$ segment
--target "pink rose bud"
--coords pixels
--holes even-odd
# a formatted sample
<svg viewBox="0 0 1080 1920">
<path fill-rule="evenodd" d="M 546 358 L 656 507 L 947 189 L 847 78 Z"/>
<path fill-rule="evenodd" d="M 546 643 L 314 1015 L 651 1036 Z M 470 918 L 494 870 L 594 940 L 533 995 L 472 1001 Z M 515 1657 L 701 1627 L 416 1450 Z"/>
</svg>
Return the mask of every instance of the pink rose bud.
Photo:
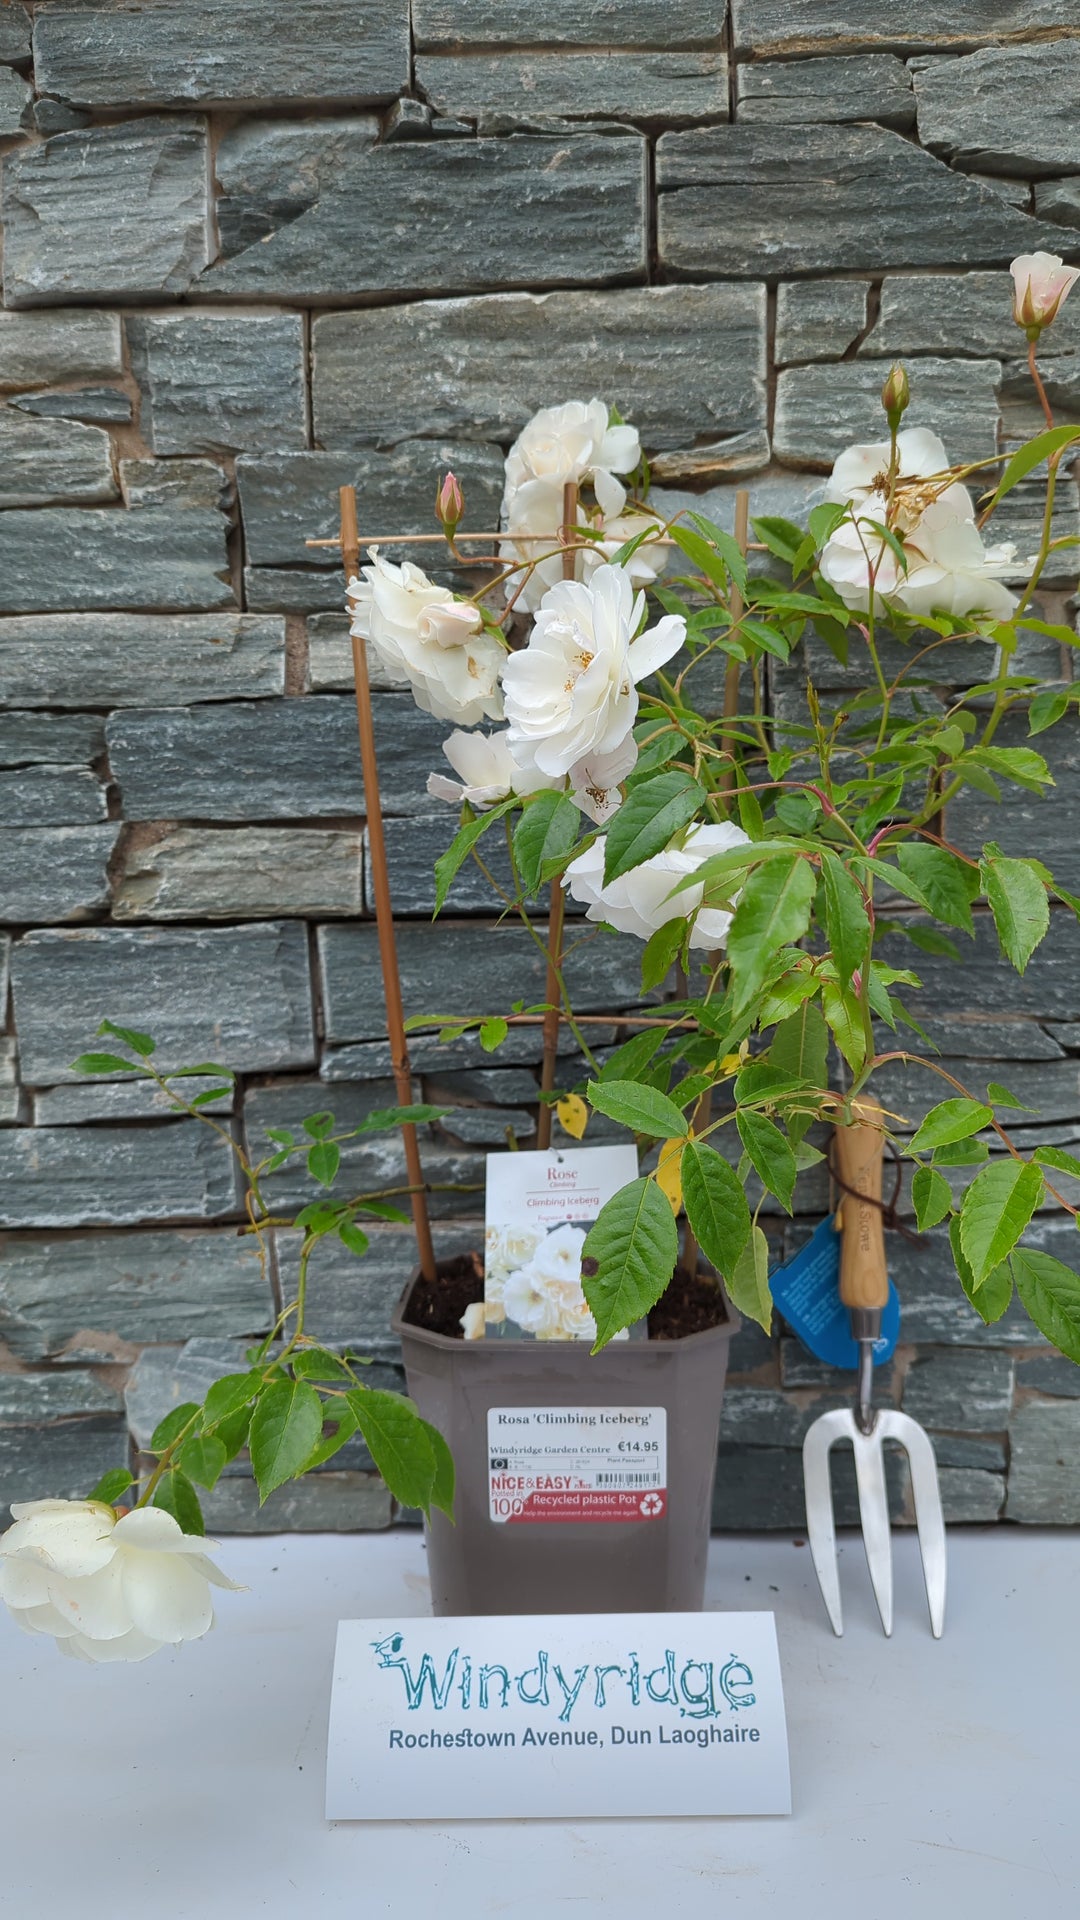
<svg viewBox="0 0 1080 1920">
<path fill-rule="evenodd" d="M 1042 330 L 1053 321 L 1070 290 L 1080 276 L 1080 268 L 1064 266 L 1060 257 L 1039 252 L 1014 258 L 1010 269 L 1014 282 L 1013 317 L 1016 324 L 1025 330 L 1030 341 L 1037 339 Z"/>
<path fill-rule="evenodd" d="M 891 432 L 895 432 L 903 414 L 910 402 L 910 389 L 907 373 L 902 363 L 897 362 L 893 364 L 881 391 L 881 403 L 886 413 Z"/>
<path fill-rule="evenodd" d="M 436 501 L 436 517 L 447 533 L 451 534 L 460 522 L 464 513 L 464 497 L 461 487 L 452 471 L 448 471 L 440 485 Z"/>
</svg>

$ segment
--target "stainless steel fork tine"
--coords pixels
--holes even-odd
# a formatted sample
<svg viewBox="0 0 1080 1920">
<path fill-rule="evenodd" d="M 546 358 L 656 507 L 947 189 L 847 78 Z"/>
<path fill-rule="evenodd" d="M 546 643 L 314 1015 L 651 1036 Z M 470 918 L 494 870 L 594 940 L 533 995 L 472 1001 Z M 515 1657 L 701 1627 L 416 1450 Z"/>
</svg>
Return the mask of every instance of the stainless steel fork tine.
<svg viewBox="0 0 1080 1920">
<path fill-rule="evenodd" d="M 838 1637 L 844 1632 L 830 1475 L 830 1451 L 835 1439 L 851 1432 L 852 1420 L 850 1414 L 841 1410 L 820 1416 L 809 1428 L 803 1442 L 803 1461 L 808 1537 L 813 1564 L 832 1627 Z"/>
<path fill-rule="evenodd" d="M 904 1447 L 908 1456 L 911 1484 L 927 1599 L 933 1635 L 938 1639 L 943 1633 L 947 1579 L 947 1552 L 945 1527 L 936 1462 L 932 1443 L 921 1425 L 900 1411 L 885 1409 L 878 1417 L 883 1437 L 893 1438 Z"/>
<path fill-rule="evenodd" d="M 861 1528 L 871 1582 L 885 1636 L 891 1636 L 893 1623 L 893 1593 L 891 1539 L 880 1414 L 873 1430 L 868 1436 L 856 1430 L 854 1437 L 855 1468 L 858 1491 Z"/>
</svg>

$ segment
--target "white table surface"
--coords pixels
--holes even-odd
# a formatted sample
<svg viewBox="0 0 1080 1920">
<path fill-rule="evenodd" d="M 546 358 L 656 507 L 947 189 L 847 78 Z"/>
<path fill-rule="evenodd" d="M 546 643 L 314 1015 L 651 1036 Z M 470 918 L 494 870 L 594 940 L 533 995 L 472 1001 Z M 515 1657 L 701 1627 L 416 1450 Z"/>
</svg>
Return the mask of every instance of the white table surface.
<svg viewBox="0 0 1080 1920">
<path fill-rule="evenodd" d="M 891 1643 L 880 1634 L 857 1535 L 841 1541 L 846 1633 L 837 1641 L 826 1623 L 807 1550 L 788 1537 L 721 1537 L 712 1543 L 707 1605 L 775 1609 L 788 1705 L 795 1810 L 791 1819 L 367 1824 L 323 1823 L 325 1733 L 337 1618 L 422 1613 L 429 1609 L 422 1543 L 416 1534 L 228 1539 L 216 1558 L 250 1593 L 220 1596 L 218 1627 L 203 1641 L 132 1667 L 81 1668 L 0 1620 L 0 1908 L 107 1920 L 246 1920 L 258 1914 L 312 1920 L 408 1920 L 553 1919 L 690 1920 L 796 1914 L 803 1920 L 1074 1920 L 1080 1901 L 1080 1699 L 1076 1652 L 1080 1591 L 1080 1533 L 982 1529 L 951 1534 L 949 1616 L 943 1641 L 931 1640 L 912 1537 L 896 1535 L 897 1622 Z"/>
</svg>

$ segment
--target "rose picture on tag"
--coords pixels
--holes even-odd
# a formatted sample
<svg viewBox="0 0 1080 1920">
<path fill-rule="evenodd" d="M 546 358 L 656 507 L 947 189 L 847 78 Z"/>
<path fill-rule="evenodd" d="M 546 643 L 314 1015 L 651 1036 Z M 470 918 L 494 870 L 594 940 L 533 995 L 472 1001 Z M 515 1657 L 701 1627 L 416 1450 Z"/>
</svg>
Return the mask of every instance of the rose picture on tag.
<svg viewBox="0 0 1080 1920">
<path fill-rule="evenodd" d="M 465 1338 L 497 1337 L 595 1341 L 596 1324 L 581 1287 L 581 1262 L 586 1235 L 605 1203 L 638 1172 L 636 1154 L 632 1146 L 540 1151 L 490 1155 L 487 1162 L 484 1300 L 469 1307 L 462 1321 Z"/>
</svg>

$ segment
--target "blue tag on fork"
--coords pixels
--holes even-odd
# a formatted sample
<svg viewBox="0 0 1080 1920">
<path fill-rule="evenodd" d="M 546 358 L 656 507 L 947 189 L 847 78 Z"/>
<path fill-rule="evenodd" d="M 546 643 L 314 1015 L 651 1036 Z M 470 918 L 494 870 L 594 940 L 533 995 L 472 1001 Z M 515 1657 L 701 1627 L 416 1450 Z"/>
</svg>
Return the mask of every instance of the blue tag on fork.
<svg viewBox="0 0 1080 1920">
<path fill-rule="evenodd" d="M 816 1228 L 808 1242 L 785 1264 L 771 1273 L 770 1284 L 775 1305 L 794 1333 L 816 1358 L 836 1368 L 856 1371 L 859 1357 L 858 1347 L 851 1335 L 848 1310 L 839 1297 L 840 1237 L 831 1215 Z M 890 1280 L 888 1301 L 883 1310 L 880 1337 L 875 1344 L 875 1366 L 890 1360 L 899 1338 L 900 1304 L 896 1289 Z"/>
</svg>

